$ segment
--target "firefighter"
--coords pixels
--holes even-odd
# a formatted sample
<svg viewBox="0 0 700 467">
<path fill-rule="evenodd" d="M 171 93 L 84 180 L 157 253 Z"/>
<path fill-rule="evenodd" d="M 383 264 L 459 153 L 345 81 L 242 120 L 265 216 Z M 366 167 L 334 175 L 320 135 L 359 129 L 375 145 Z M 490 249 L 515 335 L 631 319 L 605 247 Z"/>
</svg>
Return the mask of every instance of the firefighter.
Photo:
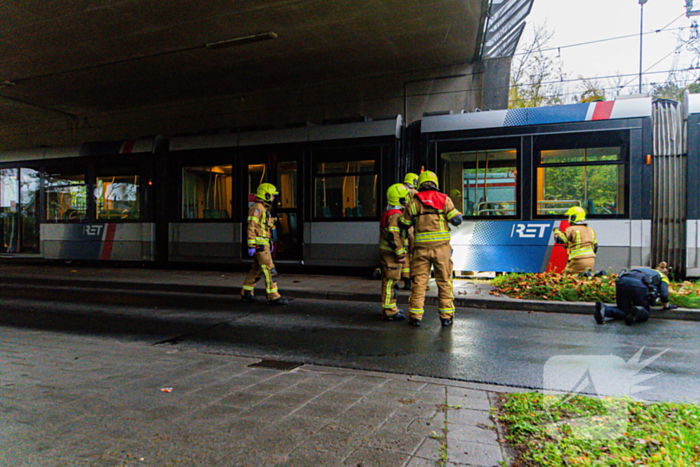
<svg viewBox="0 0 700 467">
<path fill-rule="evenodd" d="M 593 270 L 595 262 L 595 258 L 598 246 L 595 231 L 587 225 L 585 209 L 576 206 L 567 210 L 565 214 L 569 217 L 570 226 L 563 232 L 557 227 L 554 228 L 554 236 L 555 242 L 565 245 L 568 252 L 568 258 L 564 273 L 585 273 Z"/>
<path fill-rule="evenodd" d="M 398 283 L 401 278 L 402 268 L 406 261 L 406 242 L 399 227 L 398 222 L 403 210 L 410 198 L 410 193 L 404 184 L 397 183 L 389 187 L 387 191 L 387 204 L 380 221 L 380 259 L 382 282 L 382 315 L 385 320 L 405 320 L 405 314 L 397 308 L 396 301 L 398 290 Z"/>
<path fill-rule="evenodd" d="M 404 290 L 411 290 L 412 284 L 410 265 L 412 254 L 414 237 L 413 234 L 413 228 L 409 228 L 406 232 L 407 240 L 408 240 L 407 245 L 406 261 L 403 266 L 401 274 L 401 278 L 404 283 Z M 414 173 L 407 173 L 404 179 L 403 185 L 409 190 L 409 201 L 417 192 L 418 175 Z"/>
<path fill-rule="evenodd" d="M 657 299 L 661 301 L 664 310 L 671 310 L 678 307 L 669 302 L 669 286 L 668 271 L 664 261 L 654 269 L 643 267 L 634 269 L 628 272 L 621 272 L 616 282 L 616 298 L 617 306 L 610 306 L 596 301 L 594 315 L 595 321 L 600 325 L 605 324 L 605 318 L 624 319 L 626 325 L 631 325 L 635 322 L 646 322 L 650 315 L 650 307 L 656 305 Z"/>
<path fill-rule="evenodd" d="M 281 297 L 278 291 L 276 279 L 277 273 L 271 256 L 274 249 L 273 243 L 271 242 L 274 225 L 274 219 L 271 215 L 270 210 L 275 197 L 279 194 L 276 187 L 269 183 L 263 183 L 257 188 L 255 200 L 249 210 L 248 217 L 247 244 L 248 255 L 253 257 L 253 265 L 242 286 L 241 295 L 243 301 L 255 301 L 253 293 L 255 284 L 263 275 L 265 282 L 267 298 L 270 305 L 286 305 L 289 301 Z"/>
<path fill-rule="evenodd" d="M 418 192 L 408 204 L 399 220 L 399 225 L 405 229 L 413 227 L 415 236 L 411 271 L 414 281 L 409 302 L 409 325 L 421 326 L 425 296 L 432 266 L 438 290 L 439 315 L 443 326 L 453 325 L 454 310 L 452 283 L 452 269 L 453 265 L 451 256 L 450 233 L 447 223 L 459 226 L 462 222 L 462 214 L 456 210 L 450 197 L 438 191 L 438 179 L 436 174 L 426 170 L 418 178 Z"/>
</svg>

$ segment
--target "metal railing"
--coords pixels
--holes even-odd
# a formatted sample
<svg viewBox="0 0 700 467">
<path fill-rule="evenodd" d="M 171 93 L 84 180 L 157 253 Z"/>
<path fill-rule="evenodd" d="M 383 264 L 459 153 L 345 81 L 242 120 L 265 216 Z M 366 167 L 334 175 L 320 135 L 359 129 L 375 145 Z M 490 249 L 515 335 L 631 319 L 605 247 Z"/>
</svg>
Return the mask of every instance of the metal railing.
<svg viewBox="0 0 700 467">
<path fill-rule="evenodd" d="M 580 200 L 538 200 L 537 203 L 538 204 L 537 211 L 538 215 L 553 214 L 559 214 L 565 212 L 572 207 L 579 206 L 579 208 L 582 204 Z"/>
</svg>

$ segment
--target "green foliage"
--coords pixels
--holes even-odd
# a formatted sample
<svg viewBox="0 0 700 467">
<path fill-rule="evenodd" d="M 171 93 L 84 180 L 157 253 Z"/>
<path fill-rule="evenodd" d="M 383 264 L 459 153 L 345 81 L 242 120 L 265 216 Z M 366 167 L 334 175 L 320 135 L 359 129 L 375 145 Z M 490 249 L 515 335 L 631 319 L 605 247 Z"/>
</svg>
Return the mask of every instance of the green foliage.
<svg viewBox="0 0 700 467">
<path fill-rule="evenodd" d="M 543 273 L 510 274 L 499 276 L 491 280 L 491 285 L 497 288 L 489 293 L 498 297 L 501 293 L 512 298 L 521 299 L 565 301 L 573 301 L 614 303 L 616 299 L 615 282 L 618 275 L 613 275 L 597 277 L 581 277 L 577 275 L 563 274 L 549 272 Z M 700 282 L 685 281 L 680 283 L 672 282 L 670 288 L 670 302 L 682 308 L 700 308 Z"/>
<path fill-rule="evenodd" d="M 567 398 L 536 393 L 502 395 L 499 399 L 498 420 L 506 426 L 508 441 L 513 444 L 519 454 L 515 465 L 531 467 L 538 466 L 618 466 L 651 465 L 673 467 L 700 465 L 700 407 L 695 404 L 658 403 L 647 404 L 627 398 L 597 398 L 578 396 Z M 596 427 L 604 427 L 610 432 L 614 432 L 618 436 L 594 436 Z M 613 421 L 617 423 L 618 431 L 610 430 Z M 582 426 L 589 425 L 590 431 L 577 430 Z"/>
<path fill-rule="evenodd" d="M 606 97 L 605 92 L 597 83 L 590 81 L 579 75 L 579 80 L 581 80 L 584 90 L 580 97 L 575 97 L 575 100 L 580 103 L 587 103 L 599 101 L 605 101 Z"/>
<path fill-rule="evenodd" d="M 547 200 L 589 200 L 595 204 L 598 213 L 607 213 L 614 212 L 617 200 L 619 174 L 620 166 L 616 165 L 608 165 L 606 166 L 587 166 L 549 167 L 544 169 L 544 190 Z M 596 160 L 615 160 L 617 156 L 612 155 L 599 158 Z M 566 160 L 558 160 L 558 162 L 569 162 Z"/>
<path fill-rule="evenodd" d="M 682 101 L 684 92 L 686 88 L 678 86 L 676 83 L 669 82 L 662 85 L 655 85 L 652 91 L 652 95 L 654 100 L 661 99 L 669 99 L 677 101 Z"/>
</svg>

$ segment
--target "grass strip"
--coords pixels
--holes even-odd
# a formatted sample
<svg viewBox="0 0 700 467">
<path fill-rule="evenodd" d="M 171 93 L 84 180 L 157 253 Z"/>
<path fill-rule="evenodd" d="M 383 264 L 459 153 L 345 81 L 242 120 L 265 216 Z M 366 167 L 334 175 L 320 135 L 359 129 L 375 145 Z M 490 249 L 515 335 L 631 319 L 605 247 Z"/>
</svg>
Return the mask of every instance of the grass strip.
<svg viewBox="0 0 700 467">
<path fill-rule="evenodd" d="M 593 302 L 615 303 L 616 299 L 615 281 L 619 277 L 615 274 L 595 277 L 582 277 L 577 275 L 550 273 L 511 273 L 494 278 L 490 282 L 496 289 L 489 293 L 498 296 L 502 294 L 512 298 L 521 299 L 560 301 Z M 700 308 L 700 281 L 685 281 L 683 282 L 672 282 L 670 288 L 670 302 L 682 308 Z"/>
<path fill-rule="evenodd" d="M 516 458 L 512 466 L 523 467 L 548 466 L 593 466 L 598 467 L 653 466 L 675 467 L 700 466 L 700 406 L 693 404 L 659 403 L 645 403 L 626 398 L 597 398 L 579 395 L 552 396 L 539 393 L 501 394 L 495 413 L 506 433 L 506 439 L 516 452 Z"/>
</svg>

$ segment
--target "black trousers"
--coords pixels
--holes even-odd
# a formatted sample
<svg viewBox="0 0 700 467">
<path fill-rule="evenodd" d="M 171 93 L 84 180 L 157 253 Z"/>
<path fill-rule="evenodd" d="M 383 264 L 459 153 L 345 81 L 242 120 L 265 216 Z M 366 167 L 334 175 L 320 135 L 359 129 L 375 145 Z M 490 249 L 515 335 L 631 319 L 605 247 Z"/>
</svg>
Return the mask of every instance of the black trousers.
<svg viewBox="0 0 700 467">
<path fill-rule="evenodd" d="M 624 319 L 634 305 L 639 308 L 635 322 L 644 322 L 648 320 L 650 315 L 650 307 L 648 295 L 649 289 L 640 278 L 632 274 L 625 274 L 617 280 L 616 285 L 617 307 L 605 306 L 605 317 L 616 319 Z"/>
</svg>

